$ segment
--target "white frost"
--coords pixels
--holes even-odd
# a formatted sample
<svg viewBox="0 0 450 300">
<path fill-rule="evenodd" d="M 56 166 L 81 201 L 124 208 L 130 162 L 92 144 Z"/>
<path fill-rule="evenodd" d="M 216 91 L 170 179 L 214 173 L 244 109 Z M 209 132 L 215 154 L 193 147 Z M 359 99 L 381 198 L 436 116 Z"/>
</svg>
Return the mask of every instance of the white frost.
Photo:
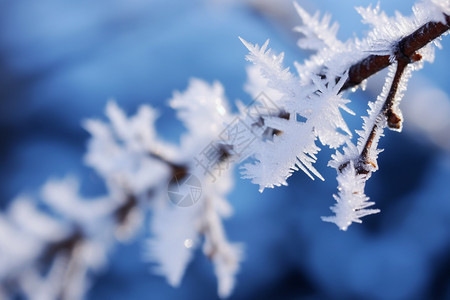
<svg viewBox="0 0 450 300">
<path fill-rule="evenodd" d="M 362 223 L 361 218 L 368 215 L 374 214 L 380 211 L 377 209 L 366 209 L 374 204 L 374 202 L 369 202 L 369 198 L 364 193 L 364 189 L 366 181 L 366 175 L 357 174 L 353 162 L 350 162 L 348 166 L 343 169 L 338 175 L 337 179 L 338 181 L 338 195 L 333 195 L 337 203 L 330 209 L 335 213 L 335 216 L 326 217 L 322 217 L 323 221 L 335 223 L 340 229 L 345 231 L 353 222 Z"/>
</svg>

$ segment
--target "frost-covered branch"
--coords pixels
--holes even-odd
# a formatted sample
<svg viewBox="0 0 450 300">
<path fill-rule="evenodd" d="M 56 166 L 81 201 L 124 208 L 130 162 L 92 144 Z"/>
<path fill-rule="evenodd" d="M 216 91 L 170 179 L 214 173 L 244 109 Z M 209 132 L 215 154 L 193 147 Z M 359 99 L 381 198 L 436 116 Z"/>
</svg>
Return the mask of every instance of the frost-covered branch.
<svg viewBox="0 0 450 300">
<path fill-rule="evenodd" d="M 51 210 L 53 217 L 38 208 L 35 199 L 22 196 L 16 199 L 5 214 L 1 216 L 0 230 L 3 242 L 0 246 L 0 256 L 2 260 L 2 267 L 0 275 L 0 283 L 5 297 L 13 298 L 22 292 L 28 299 L 82 299 L 89 285 L 89 279 L 93 273 L 98 273 L 106 263 L 106 256 L 112 244 L 114 234 L 114 230 L 118 228 L 117 221 L 114 217 L 116 210 L 121 207 L 119 203 L 105 197 L 87 200 L 79 197 L 78 192 L 78 183 L 73 179 L 69 178 L 62 181 L 49 181 L 41 190 L 41 205 L 45 205 Z"/>
<path fill-rule="evenodd" d="M 420 50 L 427 55 L 426 59 L 432 61 L 433 57 L 427 49 L 423 50 L 431 41 L 446 33 L 449 28 L 449 16 L 441 11 L 442 22 L 429 22 L 424 25 L 398 42 L 393 44 L 391 54 L 383 56 L 371 56 L 350 68 L 351 73 L 353 68 L 354 78 L 359 78 L 355 81 L 347 80 L 345 88 L 357 84 L 369 76 L 388 65 L 391 65 L 390 70 L 383 91 L 375 103 L 369 103 L 370 110 L 368 117 L 363 117 L 364 121 L 363 130 L 357 133 L 361 136 L 356 147 L 349 140 L 344 148 L 344 154 L 337 152 L 329 165 L 337 169 L 339 196 L 334 196 L 337 202 L 332 209 L 336 216 L 321 218 L 325 221 L 334 222 L 341 230 L 346 230 L 352 222 L 361 222 L 360 217 L 380 212 L 379 210 L 366 208 L 372 206 L 375 202 L 368 202 L 369 198 L 364 195 L 364 187 L 371 174 L 378 169 L 377 160 L 378 154 L 382 151 L 378 149 L 378 143 L 385 127 L 397 131 L 401 131 L 403 122 L 399 104 L 405 90 L 407 82 L 411 75 L 411 70 L 419 69 L 424 65 L 420 61 L 422 57 Z M 387 58 L 388 64 L 382 64 Z"/>
<path fill-rule="evenodd" d="M 402 116 L 398 107 L 412 70 L 421 68 L 424 61 L 434 61 L 434 49 L 430 41 L 439 46 L 438 39 L 448 32 L 450 5 L 446 2 L 430 0 L 418 2 L 413 8 L 413 15 L 407 18 L 399 14 L 391 19 L 377 7 L 357 8 L 364 21 L 372 27 L 366 38 L 342 42 L 336 39 L 337 24 L 330 25 L 330 17 L 326 14 L 321 20 L 318 12 L 312 17 L 299 6 L 295 5 L 298 13 L 304 24 L 295 30 L 305 35 L 297 43 L 300 47 L 317 51 L 302 64 L 296 63 L 298 77 L 283 66 L 283 54 L 274 55 L 266 43 L 261 47 L 244 42 L 251 54 L 246 58 L 254 64 L 247 86 L 249 90 L 262 89 L 273 95 L 280 112 L 291 116 L 286 120 L 272 116 L 263 115 L 261 124 L 280 134 L 262 141 L 252 153 L 256 161 L 244 166 L 244 177 L 260 185 L 260 190 L 282 184 L 286 185 L 286 179 L 299 167 L 308 174 L 312 173 L 322 178 L 313 166 L 319 148 L 315 141 L 336 149 L 345 144 L 343 154 L 338 151 L 329 164 L 338 171 L 339 195 L 335 197 L 337 204 L 332 209 L 337 215 L 323 220 L 334 222 L 344 231 L 352 222 L 360 222 L 360 217 L 379 211 L 366 208 L 374 204 L 364 194 L 365 183 L 377 169 L 378 143 L 385 127 L 400 131 L 402 127 Z M 343 91 L 364 83 L 367 78 L 389 66 L 390 70 L 383 91 L 375 102 L 369 104 L 369 116 L 364 118 L 363 130 L 357 132 L 359 136 L 357 145 L 352 145 L 350 132 L 340 113 L 340 109 L 353 113 L 344 105 L 350 101 L 343 98 Z M 296 151 L 291 153 L 287 151 L 291 147 Z"/>
<path fill-rule="evenodd" d="M 364 194 L 365 183 L 378 168 L 377 161 L 378 154 L 381 152 L 378 148 L 378 143 L 386 127 L 397 131 L 401 131 L 402 119 L 398 106 L 401 99 L 411 72 L 411 68 L 407 69 L 409 62 L 405 60 L 399 60 L 392 66 L 381 95 L 380 95 L 375 103 L 370 103 L 369 117 L 363 117 L 364 121 L 363 130 L 357 133 L 360 135 L 357 146 L 354 146 L 350 140 L 344 148 L 344 154 L 337 152 L 333 159 L 329 164 L 337 170 L 338 188 L 339 196 L 334 196 L 337 203 L 331 208 L 335 215 L 331 217 L 322 217 L 324 221 L 335 223 L 340 229 L 346 230 L 352 222 L 361 222 L 360 218 L 367 215 L 378 213 L 379 209 L 366 209 L 374 204 L 374 202 L 368 202 L 369 198 Z"/>
<path fill-rule="evenodd" d="M 234 166 L 242 162 L 242 175 L 259 186 L 259 190 L 287 184 L 287 180 L 295 170 L 302 170 L 312 178 L 324 179 L 314 166 L 321 146 L 337 149 L 328 165 L 337 170 L 338 194 L 334 196 L 336 203 L 331 209 L 336 215 L 322 219 L 335 223 L 343 231 L 363 217 L 378 212 L 364 193 L 365 183 L 378 168 L 378 142 L 386 127 L 398 131 L 402 129 L 402 116 L 399 105 L 412 71 L 422 68 L 424 61 L 433 61 L 434 48 L 441 36 L 448 33 L 450 8 L 449 1 L 425 0 L 414 5 L 412 17 L 405 17 L 399 14 L 392 18 L 380 11 L 380 6 L 356 9 L 371 28 L 365 38 L 340 41 L 336 36 L 338 27 L 327 14 L 321 18 L 319 12 L 312 16 L 299 6 L 294 5 L 304 24 L 294 29 L 304 35 L 297 45 L 316 52 L 301 64 L 295 62 L 296 74 L 284 65 L 284 53 L 277 54 L 269 48 L 268 41 L 261 46 L 242 41 L 249 51 L 246 59 L 253 64 L 248 69 L 248 81 L 245 88 L 255 100 L 249 106 L 237 103 L 239 113 L 232 113 L 228 106 L 223 87 L 220 83 L 209 84 L 194 78 L 185 92 L 175 92 L 169 103 L 188 131 L 181 136 L 179 145 L 169 144 L 160 138 L 155 127 L 158 112 L 150 106 L 143 105 L 134 116 L 129 117 L 112 101 L 106 107 L 107 121 L 89 120 L 83 124 L 91 136 L 84 162 L 94 169 L 105 182 L 107 191 L 102 197 L 87 200 L 80 196 L 78 181 L 71 179 L 46 182 L 37 198 L 18 197 L 0 219 L 0 297 L 12 297 L 22 294 L 31 299 L 82 299 L 89 285 L 90 277 L 105 265 L 108 253 L 116 242 L 129 240 L 142 225 L 146 212 L 152 214 L 149 224 L 151 235 L 145 244 L 145 258 L 153 264 L 153 270 L 166 278 L 170 285 L 179 286 L 195 249 L 200 247 L 213 264 L 218 281 L 218 295 L 223 298 L 228 297 L 234 288 L 243 254 L 242 246 L 228 241 L 221 219 L 231 216 L 233 210 L 225 198 L 233 185 L 232 175 Z M 344 91 L 364 83 L 365 79 L 387 67 L 389 71 L 382 91 L 375 101 L 370 103 L 356 145 L 352 141 L 353 134 L 345 122 L 342 111 L 354 115 L 347 105 L 350 101 Z"/>
<path fill-rule="evenodd" d="M 182 138 L 180 146 L 168 144 L 158 138 L 154 125 L 157 115 L 156 111 L 148 106 L 142 106 L 135 116 L 129 117 L 112 101 L 107 105 L 106 112 L 109 122 L 97 120 L 87 120 L 84 125 L 91 135 L 85 160 L 106 181 L 107 195 L 94 199 L 85 199 L 79 196 L 79 186 L 77 180 L 50 181 L 42 188 L 40 197 L 14 200 L 12 206 L 0 219 L 0 257 L 4 262 L 0 271 L 1 291 L 7 298 L 22 293 L 29 299 L 82 299 L 89 285 L 90 277 L 105 265 L 108 253 L 116 241 L 128 241 L 141 226 L 145 211 L 150 210 L 152 215 L 150 227 L 152 235 L 146 248 L 148 254 L 147 259 L 154 264 L 154 269 L 166 277 L 172 285 L 177 286 L 181 281 L 184 271 L 191 259 L 193 250 L 199 246 L 204 238 L 203 252 L 213 262 L 219 282 L 218 292 L 221 297 L 227 297 L 233 289 L 242 254 L 241 246 L 228 242 L 221 220 L 232 214 L 232 209 L 224 197 L 232 187 L 232 162 L 227 160 L 230 154 L 226 144 L 217 141 L 224 130 L 225 124 L 233 118 L 228 109 L 222 86 L 217 83 L 210 85 L 202 81 L 193 79 L 186 93 L 174 93 L 171 105 L 178 110 L 179 116 L 189 130 Z M 37 207 L 42 202 L 46 209 L 41 210 Z M 33 224 L 41 224 L 37 232 Z"/>
</svg>

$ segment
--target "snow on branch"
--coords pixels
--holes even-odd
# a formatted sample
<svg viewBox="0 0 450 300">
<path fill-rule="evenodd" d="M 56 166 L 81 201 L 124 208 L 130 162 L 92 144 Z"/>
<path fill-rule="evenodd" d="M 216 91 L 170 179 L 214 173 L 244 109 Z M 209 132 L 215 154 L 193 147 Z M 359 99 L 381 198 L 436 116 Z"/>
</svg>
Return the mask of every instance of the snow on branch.
<svg viewBox="0 0 450 300">
<path fill-rule="evenodd" d="M 106 181 L 107 195 L 94 199 L 85 199 L 79 196 L 79 183 L 73 178 L 48 181 L 41 189 L 40 197 L 35 199 L 22 197 L 16 200 L 4 216 L 0 216 L 0 257 L 4 262 L 0 271 L 1 293 L 7 297 L 14 297 L 19 291 L 31 299 L 82 299 L 88 289 L 91 275 L 97 272 L 105 265 L 108 253 L 116 241 L 128 241 L 141 226 L 145 211 L 150 209 L 152 216 L 150 227 L 152 236 L 146 246 L 146 258 L 154 264 L 154 270 L 165 277 L 174 286 L 179 284 L 186 268 L 192 257 L 192 251 L 203 244 L 203 252 L 213 262 L 218 280 L 218 294 L 222 297 L 228 297 L 233 290 L 242 255 L 241 247 L 228 241 L 221 220 L 232 215 L 232 209 L 225 198 L 232 186 L 232 162 L 225 162 L 224 157 L 229 157 L 228 148 L 217 139 L 233 116 L 228 110 L 222 87 L 219 83 L 210 84 L 194 78 L 185 93 L 175 93 L 170 103 L 179 112 L 178 116 L 189 130 L 181 139 L 181 145 L 171 145 L 159 139 L 155 126 L 157 112 L 149 106 L 141 106 L 135 116 L 128 117 L 114 102 L 109 102 L 106 108 L 107 121 L 91 120 L 84 122 L 84 126 L 91 135 L 85 160 Z M 201 168 L 199 164 L 202 152 L 209 143 L 212 147 L 209 153 L 209 169 Z M 178 202 L 174 195 L 190 196 L 191 204 Z M 48 208 L 41 211 L 36 203 Z"/>
</svg>

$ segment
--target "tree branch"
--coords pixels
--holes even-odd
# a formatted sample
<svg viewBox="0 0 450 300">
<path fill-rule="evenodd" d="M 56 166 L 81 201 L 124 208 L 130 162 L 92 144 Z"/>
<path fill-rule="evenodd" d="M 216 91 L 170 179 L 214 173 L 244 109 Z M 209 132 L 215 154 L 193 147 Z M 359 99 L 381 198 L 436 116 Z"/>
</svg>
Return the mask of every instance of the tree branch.
<svg viewBox="0 0 450 300">
<path fill-rule="evenodd" d="M 450 29 L 450 16 L 445 14 L 444 14 L 446 22 L 445 24 L 441 22 L 428 22 L 415 31 L 398 42 L 398 48 L 403 55 L 413 61 L 413 57 L 416 51 L 422 48 L 432 41 L 440 36 Z M 362 81 L 366 79 L 392 64 L 391 57 L 390 55 L 371 55 L 352 66 L 349 69 L 348 79 L 342 87 L 341 92 L 349 88 L 359 85 Z"/>
<path fill-rule="evenodd" d="M 355 167 L 358 174 L 366 174 L 370 173 L 369 165 L 376 167 L 376 163 L 369 160 L 369 154 L 376 136 L 377 128 L 382 127 L 379 120 L 386 120 L 389 128 L 395 130 L 400 130 L 402 119 L 393 110 L 400 82 L 408 64 L 418 61 L 423 57 L 415 52 L 419 50 L 435 39 L 439 37 L 450 29 L 450 16 L 444 13 L 446 23 L 438 22 L 428 22 L 412 33 L 399 41 L 395 46 L 394 59 L 392 59 L 392 55 L 371 55 L 349 68 L 349 75 L 340 92 L 358 85 L 364 80 L 389 66 L 396 61 L 397 67 L 390 89 L 382 108 L 373 126 L 359 157 L 355 163 Z M 344 162 L 338 169 L 340 173 L 349 163 L 349 162 Z"/>
</svg>

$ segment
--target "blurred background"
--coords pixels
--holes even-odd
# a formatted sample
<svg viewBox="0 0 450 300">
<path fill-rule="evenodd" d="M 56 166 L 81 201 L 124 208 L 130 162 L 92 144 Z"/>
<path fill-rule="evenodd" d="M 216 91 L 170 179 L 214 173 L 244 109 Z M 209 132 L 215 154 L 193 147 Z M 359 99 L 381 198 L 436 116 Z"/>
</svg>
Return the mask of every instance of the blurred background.
<svg viewBox="0 0 450 300">
<path fill-rule="evenodd" d="M 260 0 L 229 1 L 225 0 L 101 0 L 95 1 L 18 0 L 0 2 L 0 203 L 3 210 L 18 193 L 35 193 L 47 179 L 72 174 L 81 179 L 83 193 L 87 196 L 101 195 L 105 189 L 101 179 L 82 163 L 88 135 L 79 124 L 86 118 L 102 118 L 106 102 L 113 97 L 128 114 L 134 114 L 138 106 L 145 103 L 157 108 L 161 115 L 157 124 L 162 138 L 177 143 L 182 127 L 166 104 L 174 90 L 185 90 L 190 77 L 221 81 L 231 102 L 240 99 L 246 104 L 253 100 L 242 91 L 246 78 L 244 58 L 247 52 L 237 36 L 259 45 L 270 37 L 272 49 L 286 54 L 286 66 L 302 60 L 310 54 L 300 51 L 296 45 L 297 35 L 290 30 L 300 22 L 290 1 Z M 297 173 L 288 180 L 289 186 L 258 193 L 258 187 L 245 180 L 236 180 L 235 190 L 228 197 L 235 210 L 235 215 L 224 223 L 230 241 L 245 243 L 246 254 L 232 299 L 450 299 L 450 110 L 448 68 L 450 64 L 450 38 L 443 37 L 443 50 L 436 51 L 436 62 L 413 74 L 407 94 L 401 105 L 405 116 L 404 133 L 387 132 L 381 143 L 380 169 L 368 182 L 367 193 L 382 213 L 364 218 L 364 224 L 351 226 L 347 232 L 341 232 L 334 225 L 322 222 L 319 216 L 328 215 L 336 188 L 335 172 L 326 166 L 332 151 L 325 149 L 319 155 L 318 169 L 327 180 L 312 182 L 305 174 Z M 108 268 L 94 279 L 87 299 L 217 299 L 216 280 L 210 263 L 198 250 L 178 290 L 170 287 L 163 278 L 149 272 L 150 265 L 141 260 L 142 243 L 148 229 L 143 228 L 134 241 L 128 244 L 118 244 L 111 256 Z M 338 37 L 344 40 L 367 32 L 353 6 L 368 5 L 371 1 L 298 0 L 311 13 L 318 9 L 331 13 L 340 26 Z M 364 113 L 368 102 L 380 92 L 385 77 L 381 74 L 369 81 L 368 90 L 349 95 L 353 101 L 349 106 L 359 114 Z M 396 10 L 408 15 L 413 4 L 412 0 L 390 1 L 383 0 L 380 5 L 390 16 Z M 348 117 L 352 129 L 358 129 L 362 123 L 360 117 Z"/>
</svg>

